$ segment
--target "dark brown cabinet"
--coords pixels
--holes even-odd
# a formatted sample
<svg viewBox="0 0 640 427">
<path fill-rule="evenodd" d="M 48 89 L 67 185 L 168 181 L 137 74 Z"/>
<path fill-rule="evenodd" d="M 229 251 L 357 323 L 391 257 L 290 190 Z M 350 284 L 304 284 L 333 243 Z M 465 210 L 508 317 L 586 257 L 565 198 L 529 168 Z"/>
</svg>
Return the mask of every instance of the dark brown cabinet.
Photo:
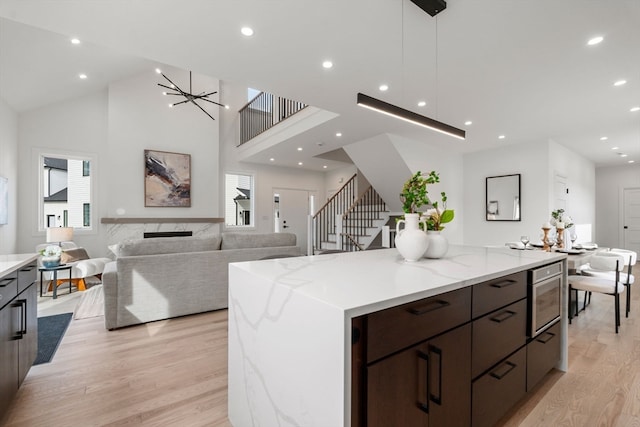
<svg viewBox="0 0 640 427">
<path fill-rule="evenodd" d="M 36 285 L 34 284 L 36 267 L 35 263 L 0 278 L 0 285 L 4 284 L 3 297 L 0 301 L 0 421 L 4 416 L 6 411 L 20 385 L 26 376 L 37 355 L 37 298 Z M 5 300 L 4 296 L 9 294 L 13 295 L 10 300 Z"/>
<path fill-rule="evenodd" d="M 560 361 L 560 322 L 532 339 L 527 336 L 527 323 L 529 315 L 527 272 L 522 271 L 471 286 L 373 313 L 353 319 L 352 372 L 352 427 L 424 426 L 467 426 L 480 427 L 493 425 Z"/>
<path fill-rule="evenodd" d="M 409 427 L 414 426 L 468 426 L 470 422 L 470 396 L 469 392 L 470 380 L 470 325 L 466 324 L 442 335 L 382 360 L 367 367 L 367 427 L 386 427 L 394 425 Z"/>
</svg>

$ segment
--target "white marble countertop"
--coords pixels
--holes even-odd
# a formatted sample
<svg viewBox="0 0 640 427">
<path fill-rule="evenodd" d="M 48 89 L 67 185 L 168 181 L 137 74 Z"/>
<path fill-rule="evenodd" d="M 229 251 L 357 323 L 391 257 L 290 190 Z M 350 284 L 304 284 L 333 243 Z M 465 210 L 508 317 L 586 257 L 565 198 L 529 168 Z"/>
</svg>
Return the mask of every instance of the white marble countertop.
<svg viewBox="0 0 640 427">
<path fill-rule="evenodd" d="M 11 272 L 28 264 L 38 258 L 38 254 L 34 253 L 27 254 L 14 254 L 0 255 L 0 278 L 7 274 Z"/>
<path fill-rule="evenodd" d="M 537 251 L 518 251 L 507 248 L 494 248 L 451 245 L 446 256 L 441 259 L 423 259 L 417 262 L 405 262 L 395 249 L 390 249 L 246 262 L 231 264 L 231 268 L 243 269 L 248 273 L 268 280 L 292 292 L 299 293 L 345 312 L 349 318 L 479 283 L 526 269 L 565 259 L 566 254 Z"/>
</svg>

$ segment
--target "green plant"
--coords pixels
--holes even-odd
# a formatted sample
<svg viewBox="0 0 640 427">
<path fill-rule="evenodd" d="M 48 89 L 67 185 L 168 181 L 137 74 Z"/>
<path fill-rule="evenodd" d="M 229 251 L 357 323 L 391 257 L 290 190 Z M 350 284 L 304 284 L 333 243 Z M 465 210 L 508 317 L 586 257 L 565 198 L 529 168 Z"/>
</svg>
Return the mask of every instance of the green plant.
<svg viewBox="0 0 640 427">
<path fill-rule="evenodd" d="M 440 209 L 437 202 L 433 202 L 432 205 L 433 207 L 425 212 L 424 216 L 426 220 L 428 230 L 436 231 L 440 231 L 444 229 L 444 226 L 442 224 L 450 223 L 454 218 L 454 211 L 446 208 L 447 197 L 445 192 L 441 192 L 442 209 Z"/>
<path fill-rule="evenodd" d="M 565 213 L 564 209 L 558 209 L 551 212 L 551 218 L 552 216 L 551 224 L 556 227 L 560 223 L 564 223 L 564 228 L 568 229 L 574 225 L 572 219 L 569 215 Z"/>
<path fill-rule="evenodd" d="M 409 179 L 405 182 L 400 195 L 400 199 L 402 203 L 402 208 L 405 213 L 417 213 L 420 207 L 426 205 L 430 205 L 431 203 L 428 197 L 427 185 L 439 182 L 439 176 L 435 171 L 431 171 L 426 177 L 422 175 L 421 171 L 418 171 Z"/>
</svg>

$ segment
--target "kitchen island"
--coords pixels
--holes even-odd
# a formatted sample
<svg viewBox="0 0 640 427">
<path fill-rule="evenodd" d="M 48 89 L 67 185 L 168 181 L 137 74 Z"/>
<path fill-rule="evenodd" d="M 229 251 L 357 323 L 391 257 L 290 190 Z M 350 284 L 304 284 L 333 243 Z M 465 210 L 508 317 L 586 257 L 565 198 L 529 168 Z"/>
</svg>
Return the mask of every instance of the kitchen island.
<svg viewBox="0 0 640 427">
<path fill-rule="evenodd" d="M 556 326 L 559 336 L 559 357 L 556 368 L 567 369 L 566 316 L 566 255 L 539 251 L 517 251 L 504 248 L 469 247 L 452 245 L 444 258 L 437 260 L 425 259 L 412 263 L 404 262 L 395 249 L 279 259 L 229 264 L 229 418 L 234 427 L 255 426 L 337 426 L 366 425 L 366 391 L 362 391 L 362 362 L 355 354 L 366 340 L 366 333 L 357 325 L 376 322 L 369 316 L 395 311 L 400 306 L 417 302 L 435 303 L 464 314 L 460 324 L 464 327 L 463 338 L 471 348 L 471 325 L 481 320 L 473 318 L 471 309 L 472 291 L 477 285 L 493 281 L 496 289 L 512 282 L 520 286 L 521 279 L 504 281 L 505 276 L 525 278 L 528 270 L 553 264 L 559 265 L 562 273 L 562 316 Z M 471 373 L 471 362 L 464 362 L 469 371 L 469 393 L 474 374 L 474 387 L 483 387 L 485 368 L 478 368 L 478 373 Z M 394 354 L 395 350 L 386 349 L 381 346 L 368 351 L 375 363 Z M 526 294 L 513 304 L 524 305 L 528 299 Z M 454 295 L 452 302 L 442 301 L 442 295 Z M 400 328 L 391 338 L 405 336 Z M 518 354 L 527 351 L 524 345 L 519 347 Z M 416 315 L 421 315 L 420 308 L 413 309 Z M 495 319 L 493 323 L 509 323 Z M 409 349 L 408 344 L 397 351 Z M 438 326 L 439 320 L 430 323 Z"/>
</svg>

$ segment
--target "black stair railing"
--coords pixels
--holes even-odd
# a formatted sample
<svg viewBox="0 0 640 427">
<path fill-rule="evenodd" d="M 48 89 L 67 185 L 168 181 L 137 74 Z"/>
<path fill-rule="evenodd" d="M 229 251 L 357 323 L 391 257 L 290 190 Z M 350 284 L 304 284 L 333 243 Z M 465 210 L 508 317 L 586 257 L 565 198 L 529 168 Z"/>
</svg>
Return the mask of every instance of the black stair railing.
<svg viewBox="0 0 640 427">
<path fill-rule="evenodd" d="M 249 102 L 239 111 L 240 121 L 240 146 L 258 135 L 307 107 L 307 105 L 301 102 L 291 100 L 265 92 L 261 92 Z"/>
<path fill-rule="evenodd" d="M 382 198 L 371 185 L 366 190 L 343 215 L 342 220 L 342 250 L 349 251 L 354 251 L 366 249 L 361 243 L 361 238 L 368 237 L 369 230 L 377 227 L 376 221 L 382 219 L 382 213 L 386 211 L 386 204 Z"/>
<path fill-rule="evenodd" d="M 357 196 L 356 179 L 357 174 L 351 177 L 317 212 L 313 217 L 314 237 L 314 251 L 321 251 L 323 243 L 330 241 L 329 236 L 336 233 L 336 216 L 344 214 L 354 202 Z"/>
</svg>

